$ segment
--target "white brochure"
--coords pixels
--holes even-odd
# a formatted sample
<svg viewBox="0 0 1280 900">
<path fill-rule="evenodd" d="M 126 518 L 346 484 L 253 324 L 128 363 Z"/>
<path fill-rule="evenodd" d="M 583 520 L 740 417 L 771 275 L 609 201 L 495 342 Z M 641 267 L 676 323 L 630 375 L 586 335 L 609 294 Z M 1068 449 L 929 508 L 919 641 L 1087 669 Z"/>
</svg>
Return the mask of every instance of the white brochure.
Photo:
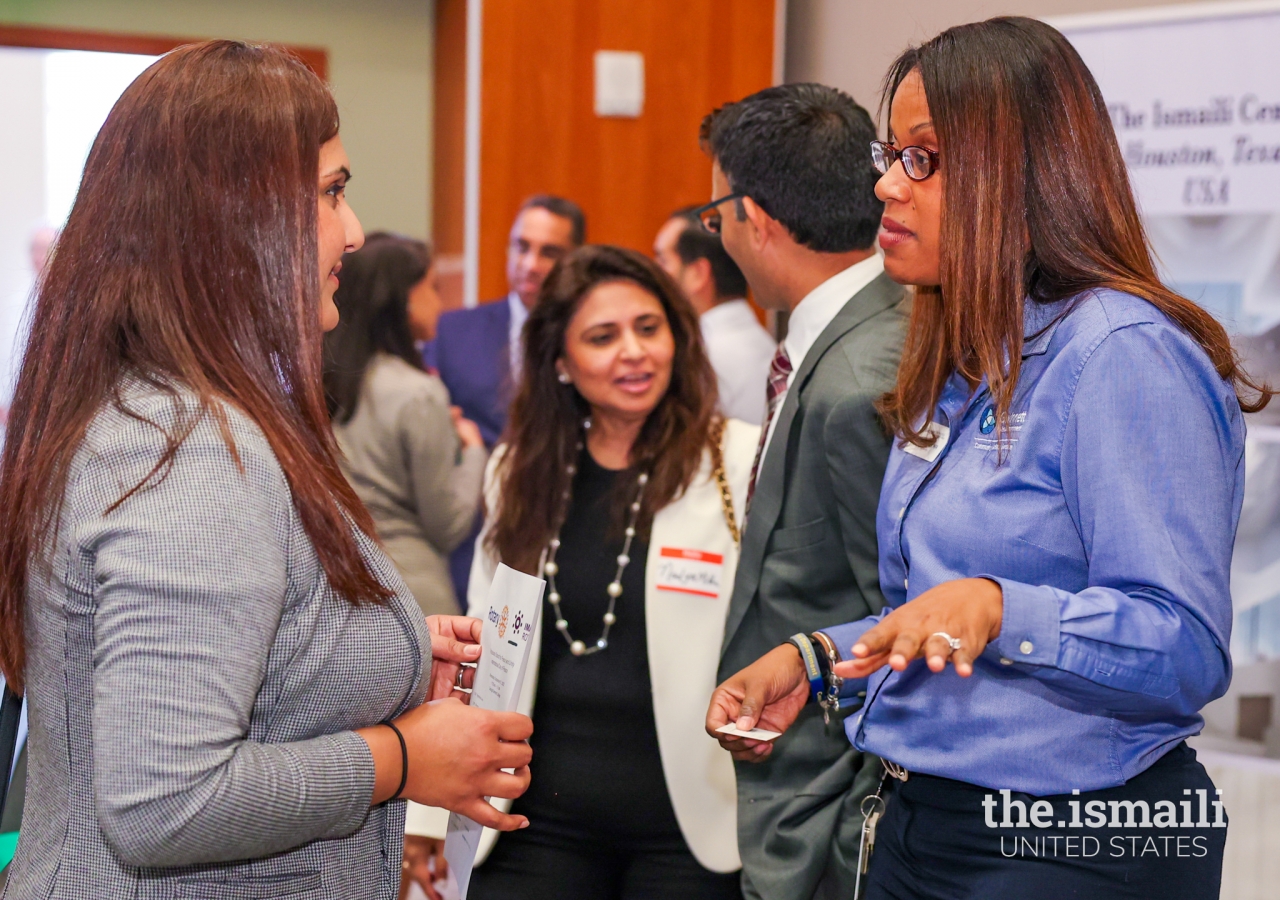
<svg viewBox="0 0 1280 900">
<path fill-rule="evenodd" d="M 470 705 L 483 710 L 510 711 L 515 709 L 524 679 L 529 649 L 541 607 L 545 581 L 500 564 L 491 583 L 481 641 L 482 651 L 476 670 Z M 465 900 L 483 827 L 466 816 L 450 813 L 444 851 L 451 881 L 456 882 L 458 897 Z"/>
</svg>

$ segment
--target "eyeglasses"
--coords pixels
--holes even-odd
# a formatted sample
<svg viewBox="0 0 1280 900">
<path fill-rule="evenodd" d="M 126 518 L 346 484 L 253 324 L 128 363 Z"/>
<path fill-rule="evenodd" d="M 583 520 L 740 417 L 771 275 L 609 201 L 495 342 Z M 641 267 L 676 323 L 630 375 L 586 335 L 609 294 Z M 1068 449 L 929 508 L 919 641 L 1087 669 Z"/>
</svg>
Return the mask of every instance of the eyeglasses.
<svg viewBox="0 0 1280 900">
<path fill-rule="evenodd" d="M 745 197 L 746 193 L 736 192 L 712 201 L 709 203 L 690 211 L 689 215 L 697 217 L 703 228 L 708 233 L 716 235 L 721 234 L 722 218 L 718 208 L 720 205 L 732 200 L 736 201 Z"/>
<path fill-rule="evenodd" d="M 896 161 L 901 160 L 905 174 L 913 181 L 924 181 L 940 168 L 940 156 L 938 152 L 919 146 L 909 146 L 899 150 L 887 143 L 873 140 L 870 144 L 873 165 L 878 172 L 885 175 Z"/>
</svg>

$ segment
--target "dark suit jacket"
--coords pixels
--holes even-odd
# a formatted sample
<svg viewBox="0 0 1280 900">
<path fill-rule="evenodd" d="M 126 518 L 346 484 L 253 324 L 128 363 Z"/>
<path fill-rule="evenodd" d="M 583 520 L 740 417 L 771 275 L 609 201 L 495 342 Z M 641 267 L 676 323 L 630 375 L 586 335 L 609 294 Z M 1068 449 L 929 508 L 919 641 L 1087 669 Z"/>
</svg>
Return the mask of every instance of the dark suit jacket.
<svg viewBox="0 0 1280 900">
<path fill-rule="evenodd" d="M 511 392 L 509 337 L 511 314 L 506 298 L 497 301 L 486 302 L 474 308 L 449 311 L 440 316 L 433 348 L 435 366 L 449 391 L 452 403 L 461 407 L 465 416 L 477 423 L 487 446 L 491 449 L 504 429 Z"/>
<path fill-rule="evenodd" d="M 904 336 L 907 307 L 902 288 L 882 274 L 847 302 L 807 353 L 778 412 L 778 422 L 760 472 L 743 539 L 719 673 L 723 681 L 793 635 L 863 618 L 884 606 L 879 586 L 875 523 L 879 493 L 891 443 L 872 405 L 894 382 Z M 838 716 L 825 727 L 820 710 L 811 704 L 778 742 L 766 763 L 738 763 L 739 836 L 746 896 L 769 898 L 852 897 L 861 821 L 858 804 L 880 773 L 877 759 L 866 759 L 851 747 Z"/>
</svg>

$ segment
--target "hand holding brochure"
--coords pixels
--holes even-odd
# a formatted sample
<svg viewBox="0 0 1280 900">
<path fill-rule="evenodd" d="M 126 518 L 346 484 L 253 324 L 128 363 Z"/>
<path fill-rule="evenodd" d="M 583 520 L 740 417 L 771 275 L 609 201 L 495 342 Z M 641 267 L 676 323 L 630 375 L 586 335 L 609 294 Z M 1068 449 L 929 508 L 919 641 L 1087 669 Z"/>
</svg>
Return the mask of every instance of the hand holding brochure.
<svg viewBox="0 0 1280 900">
<path fill-rule="evenodd" d="M 515 710 L 524 680 L 529 648 L 535 631 L 545 585 L 543 579 L 521 573 L 504 565 L 499 565 L 490 587 L 481 640 L 482 653 L 476 669 L 470 705 L 482 709 L 507 712 Z M 465 900 L 483 826 L 466 817 L 452 812 L 449 819 L 444 851 L 451 879 L 456 879 L 458 895 Z"/>
</svg>

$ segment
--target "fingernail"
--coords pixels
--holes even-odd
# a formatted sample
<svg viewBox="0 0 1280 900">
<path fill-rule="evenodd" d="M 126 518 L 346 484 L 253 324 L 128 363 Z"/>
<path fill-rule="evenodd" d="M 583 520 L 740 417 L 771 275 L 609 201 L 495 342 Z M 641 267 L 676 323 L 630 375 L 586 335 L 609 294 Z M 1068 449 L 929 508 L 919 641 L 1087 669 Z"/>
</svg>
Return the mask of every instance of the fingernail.
<svg viewBox="0 0 1280 900">
<path fill-rule="evenodd" d="M 752 726 L 750 718 L 746 717 L 741 717 L 736 721 L 735 726 L 740 730 L 747 731 L 751 730 Z"/>
<path fill-rule="evenodd" d="M 524 819 L 518 827 L 519 829 L 523 829 L 528 827 L 530 823 L 528 819 Z"/>
<path fill-rule="evenodd" d="M 473 645 L 466 645 L 465 650 L 466 655 L 473 656 L 480 656 L 481 647 L 478 645 L 471 644 Z"/>
</svg>

